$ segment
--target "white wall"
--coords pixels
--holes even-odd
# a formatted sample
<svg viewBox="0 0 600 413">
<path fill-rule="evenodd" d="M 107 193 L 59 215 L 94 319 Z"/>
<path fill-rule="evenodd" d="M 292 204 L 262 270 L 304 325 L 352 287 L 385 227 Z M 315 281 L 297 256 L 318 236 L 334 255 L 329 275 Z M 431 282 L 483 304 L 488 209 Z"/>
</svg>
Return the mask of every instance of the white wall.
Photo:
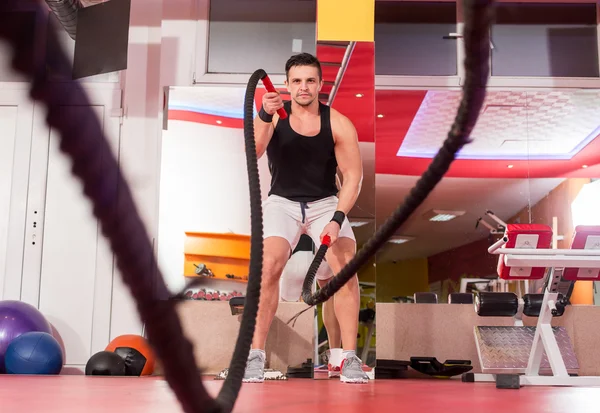
<svg viewBox="0 0 600 413">
<path fill-rule="evenodd" d="M 183 247 L 186 231 L 251 234 L 250 217 L 249 188 L 243 129 L 169 119 L 168 130 L 163 132 L 161 162 L 159 229 L 158 233 L 159 243 L 158 254 L 160 267 L 171 291 L 177 292 L 186 285 L 183 273 L 184 258 Z M 216 107 L 242 110 L 245 88 L 199 86 L 192 88 L 180 88 L 170 91 L 171 103 L 194 105 L 195 99 L 213 100 Z M 259 160 L 260 183 L 263 200 L 267 196 L 270 180 L 266 156 Z M 229 283 L 222 287 L 210 286 L 214 288 L 235 289 L 239 291 L 242 286 Z"/>
<path fill-rule="evenodd" d="M 25 211 L 28 194 L 27 182 L 28 178 L 33 111 L 33 105 L 29 100 L 24 86 L 14 86 L 10 88 L 5 84 L 0 84 L 0 149 L 0 299 L 20 287 L 24 248 L 24 235 L 26 215 Z"/>
<path fill-rule="evenodd" d="M 38 220 L 37 228 L 43 231 L 43 248 L 38 241 L 36 249 L 27 249 L 26 259 L 39 262 L 38 274 L 32 271 L 24 272 L 21 300 L 36 305 L 54 327 L 65 347 L 65 365 L 82 368 L 92 354 L 105 348 L 109 340 L 111 317 L 111 292 L 113 285 L 113 268 L 112 255 L 107 241 L 101 233 L 99 223 L 92 213 L 91 203 L 82 195 L 82 185 L 71 173 L 71 162 L 59 149 L 59 135 L 53 130 L 48 133 L 46 128 L 38 130 L 40 134 L 46 134 L 45 144 L 48 148 L 47 170 L 36 170 L 35 173 L 47 177 L 43 219 Z M 60 107 L 63 115 L 87 123 L 93 116 L 98 118 L 114 148 L 118 148 L 118 119 L 111 118 L 109 107 L 100 105 L 87 107 L 74 105 Z"/>
</svg>

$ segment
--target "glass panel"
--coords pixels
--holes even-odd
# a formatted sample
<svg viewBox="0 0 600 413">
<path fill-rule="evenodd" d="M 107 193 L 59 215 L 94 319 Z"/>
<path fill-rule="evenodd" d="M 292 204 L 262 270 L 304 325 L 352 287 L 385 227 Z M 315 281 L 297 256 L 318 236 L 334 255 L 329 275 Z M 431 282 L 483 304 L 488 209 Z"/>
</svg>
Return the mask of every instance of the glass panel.
<svg viewBox="0 0 600 413">
<path fill-rule="evenodd" d="M 497 5 L 496 22 L 492 29 L 492 36 L 494 47 L 492 54 L 492 76 L 599 77 L 599 71 L 596 14 L 596 4 L 539 4 L 501 3 Z"/>
<path fill-rule="evenodd" d="M 398 231 L 395 238 L 383 248 L 377 258 L 377 302 L 413 302 L 423 293 L 433 293 L 438 303 L 448 303 L 450 294 L 470 291 L 460 284 L 462 279 L 496 279 L 497 256 L 489 254 L 487 249 L 496 238 L 485 225 L 477 222 L 481 217 L 493 227 L 497 224 L 485 211 L 491 210 L 504 223 L 530 206 L 530 187 L 528 167 L 529 149 L 526 125 L 527 114 L 526 95 L 517 91 L 488 91 L 486 105 L 472 134 L 474 141 L 463 148 L 450 170 L 429 196 Z M 376 182 L 377 222 L 380 227 L 404 199 L 429 165 L 444 141 L 456 115 L 463 91 L 439 90 L 389 90 L 377 92 L 377 134 L 376 163 L 378 172 Z M 510 110 L 503 109 L 506 102 L 513 102 Z"/>
<path fill-rule="evenodd" d="M 532 197 L 528 166 L 529 150 L 526 125 L 527 113 L 527 96 L 516 91 L 488 91 L 487 102 L 471 135 L 474 141 L 463 148 L 443 178 L 377 255 L 377 308 L 378 322 L 377 351 L 378 359 L 407 361 L 416 356 L 433 357 L 442 364 L 446 360 L 470 360 L 476 369 L 480 365 L 473 335 L 474 326 L 485 322 L 474 313 L 474 291 L 490 291 L 504 288 L 498 281 L 497 269 L 498 257 L 487 250 L 505 232 L 497 226 L 529 210 L 531 199 L 542 197 L 555 183 L 542 181 Z M 378 115 L 376 126 L 376 220 L 379 228 L 405 200 L 442 145 L 455 118 L 462 94 L 461 90 L 382 90 L 376 92 L 376 108 Z M 502 105 L 510 101 L 519 110 L 505 110 Z M 500 319 L 501 326 L 513 322 L 511 317 Z M 506 141 L 515 141 L 511 147 L 503 147 Z M 521 223 L 528 223 L 526 213 Z M 411 366 L 418 368 L 424 365 L 419 363 Z"/>
<path fill-rule="evenodd" d="M 316 46 L 316 1 L 268 0 L 246 1 L 238 0 L 211 1 L 210 10 L 208 57 L 208 73 L 252 73 L 258 68 L 262 68 L 269 74 L 285 74 L 283 63 L 293 54 L 303 52 L 315 54 Z"/>
<path fill-rule="evenodd" d="M 538 176 L 532 180 L 532 190 L 539 185 L 549 186 L 544 193 L 532 200 L 529 213 L 532 223 L 547 225 L 554 230 L 553 248 L 568 249 L 582 246 L 591 240 L 588 230 L 582 228 L 575 230 L 579 226 L 589 226 L 600 225 L 600 216 L 597 211 L 600 199 L 600 120 L 600 90 L 561 90 L 548 92 L 529 92 L 530 119 L 541 118 L 546 110 L 551 113 L 545 116 L 554 119 L 542 129 L 540 123 L 531 122 L 528 129 L 530 137 L 539 139 L 540 131 L 544 134 L 545 156 L 536 155 L 532 150 L 529 169 L 532 176 Z M 592 305 L 600 303 L 596 298 L 594 281 L 577 281 L 573 283 L 561 283 L 561 292 L 572 294 L 570 300 L 572 305 Z M 544 285 L 543 280 L 532 283 L 532 292 L 541 292 Z M 545 96 L 551 103 L 544 107 L 539 104 Z"/>
<path fill-rule="evenodd" d="M 457 74 L 457 50 L 455 41 L 443 38 L 456 31 L 456 2 L 434 3 L 377 1 L 375 7 L 376 75 L 432 76 L 449 76 Z"/>
<path fill-rule="evenodd" d="M 162 139 L 161 180 L 158 257 L 171 292 L 184 288 L 187 278 L 209 274 L 203 287 L 187 290 L 186 299 L 210 312 L 222 307 L 206 301 L 230 300 L 236 295 L 246 295 L 249 245 L 251 225 L 248 198 L 248 179 L 243 134 L 243 111 L 245 86 L 200 85 L 192 87 L 173 87 L 169 89 L 168 121 Z M 279 248 L 266 249 L 277 264 L 270 275 L 263 271 L 263 278 L 279 281 L 262 286 L 263 297 L 275 297 L 271 303 L 277 309 L 265 339 L 267 367 L 286 373 L 310 359 L 322 367 L 314 374 L 312 365 L 305 374 L 324 379 L 328 378 L 327 364 L 331 361 L 329 349 L 354 349 L 372 374 L 375 363 L 375 269 L 373 261 L 359 270 L 357 276 L 335 300 L 331 299 L 316 311 L 304 312 L 291 327 L 287 322 L 307 306 L 301 302 L 302 285 L 320 242 L 320 236 L 331 218 L 317 220 L 334 214 L 339 201 L 327 193 L 303 207 L 298 200 L 283 200 L 276 195 L 289 196 L 281 192 L 269 195 L 272 178 L 269 160 L 279 168 L 294 167 L 293 163 L 277 161 L 277 153 L 289 160 L 302 148 L 298 147 L 293 154 L 284 148 L 296 141 L 284 135 L 279 122 L 277 132 L 270 141 L 270 150 L 261 156 L 258 164 L 260 177 L 263 205 L 265 234 L 270 231 L 269 242 Z M 331 107 L 351 122 L 358 136 L 358 148 L 363 168 L 362 188 L 348 212 L 342 235 L 331 248 L 317 275 L 321 286 L 340 270 L 373 234 L 375 228 L 374 55 L 373 43 L 357 41 Z M 295 99 L 289 120 L 277 119 L 282 124 L 289 122 L 295 130 L 312 122 L 310 130 L 301 133 L 310 135 L 325 117 L 316 118 L 319 105 L 317 90 L 312 90 L 313 101 L 303 110 L 314 110 L 310 117 L 302 117 L 302 102 L 293 81 L 287 94 L 281 93 L 283 101 Z M 218 341 L 206 344 L 212 357 L 206 361 L 208 371 L 219 371 L 227 367 L 234 342 Z M 320 44 L 317 58 L 327 63 L 322 79 L 333 82 L 342 62 L 332 59 L 341 50 L 337 45 Z M 338 199 L 345 185 L 350 185 L 350 194 L 356 188 L 338 152 Z M 222 329 L 239 328 L 237 318 L 221 315 Z M 260 86 L 256 91 L 256 112 L 260 109 L 265 90 Z M 200 168 L 195 160 L 200 153 L 210 154 Z M 302 77 L 304 68 L 291 70 L 291 76 Z M 338 140 L 342 132 L 332 120 L 331 125 Z M 274 63 L 284 69 L 288 54 Z M 313 190 L 304 188 L 302 195 L 311 198 Z M 201 181 L 202 191 L 188 191 Z M 291 225 L 287 235 L 276 231 Z M 315 160 L 327 161 L 327 156 L 317 156 Z M 204 179 L 208 170 L 212 179 Z M 306 232 L 312 238 L 300 237 Z M 279 238 L 286 235 L 289 243 Z M 323 185 L 313 180 L 312 185 Z"/>
</svg>

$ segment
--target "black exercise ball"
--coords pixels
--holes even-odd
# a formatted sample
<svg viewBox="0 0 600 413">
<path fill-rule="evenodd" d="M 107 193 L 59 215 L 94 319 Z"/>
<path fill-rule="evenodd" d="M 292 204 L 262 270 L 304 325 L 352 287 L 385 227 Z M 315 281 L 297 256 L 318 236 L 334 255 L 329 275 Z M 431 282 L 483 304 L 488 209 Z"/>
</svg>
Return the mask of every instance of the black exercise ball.
<svg viewBox="0 0 600 413">
<path fill-rule="evenodd" d="M 129 347 L 117 347 L 114 352 L 119 355 L 123 359 L 125 363 L 125 370 L 127 376 L 141 376 L 144 369 L 146 365 L 147 361 L 146 357 L 140 353 L 137 349 Z"/>
<path fill-rule="evenodd" d="M 100 351 L 92 356 L 88 361 L 86 365 L 85 374 L 99 376 L 97 375 L 110 376 L 126 376 L 126 364 L 122 357 L 115 353 L 107 351 Z"/>
</svg>

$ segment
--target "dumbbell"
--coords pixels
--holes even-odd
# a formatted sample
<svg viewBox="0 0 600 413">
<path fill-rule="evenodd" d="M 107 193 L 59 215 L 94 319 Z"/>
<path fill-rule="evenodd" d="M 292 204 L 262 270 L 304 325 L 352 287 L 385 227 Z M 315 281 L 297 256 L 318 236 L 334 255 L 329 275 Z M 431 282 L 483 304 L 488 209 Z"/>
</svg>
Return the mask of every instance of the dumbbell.
<svg viewBox="0 0 600 413">
<path fill-rule="evenodd" d="M 471 293 L 452 293 L 448 295 L 448 303 L 451 304 L 473 304 L 473 294 Z"/>
<path fill-rule="evenodd" d="M 196 268 L 195 273 L 202 276 L 209 277 L 214 277 L 213 273 L 205 264 L 201 263 L 200 265 L 193 264 Z"/>
<path fill-rule="evenodd" d="M 429 292 L 417 292 L 416 294 L 415 292 L 413 297 L 416 304 L 421 304 L 425 303 L 430 304 L 436 304 L 438 303 L 438 299 L 437 294 Z"/>
<path fill-rule="evenodd" d="M 516 294 L 509 292 L 480 292 L 475 295 L 474 303 L 476 312 L 479 316 L 486 317 L 508 317 L 515 316 L 519 310 L 519 300 Z M 530 317 L 539 317 L 544 296 L 543 294 L 525 294 L 521 302 L 523 309 L 523 314 Z M 552 316 L 562 316 L 565 310 L 566 300 L 559 293 L 556 305 L 556 311 L 552 311 Z"/>
</svg>

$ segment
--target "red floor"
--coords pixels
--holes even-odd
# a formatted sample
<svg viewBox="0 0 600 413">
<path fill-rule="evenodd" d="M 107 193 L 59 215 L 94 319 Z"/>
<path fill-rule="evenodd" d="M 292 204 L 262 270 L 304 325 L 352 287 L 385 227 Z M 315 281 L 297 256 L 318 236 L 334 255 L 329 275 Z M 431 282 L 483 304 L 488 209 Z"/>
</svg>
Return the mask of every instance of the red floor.
<svg viewBox="0 0 600 413">
<path fill-rule="evenodd" d="M 523 388 L 519 390 L 497 390 L 494 384 L 469 384 L 458 381 L 406 379 L 402 380 L 376 380 L 367 385 L 347 385 L 335 380 L 294 379 L 284 382 L 269 381 L 262 384 L 244 384 L 234 412 L 338 413 L 365 413 L 372 409 L 378 413 L 387 412 L 502 413 L 529 413 L 533 412 L 554 413 L 595 413 L 599 412 L 600 388 Z M 175 413 L 181 411 L 166 382 L 160 378 L 113 378 L 74 376 L 35 377 L 0 375 L 0 410 L 4 412 L 84 413 L 115 412 L 138 413 Z M 204 383 L 212 394 L 216 394 L 223 382 L 208 380 Z"/>
</svg>

